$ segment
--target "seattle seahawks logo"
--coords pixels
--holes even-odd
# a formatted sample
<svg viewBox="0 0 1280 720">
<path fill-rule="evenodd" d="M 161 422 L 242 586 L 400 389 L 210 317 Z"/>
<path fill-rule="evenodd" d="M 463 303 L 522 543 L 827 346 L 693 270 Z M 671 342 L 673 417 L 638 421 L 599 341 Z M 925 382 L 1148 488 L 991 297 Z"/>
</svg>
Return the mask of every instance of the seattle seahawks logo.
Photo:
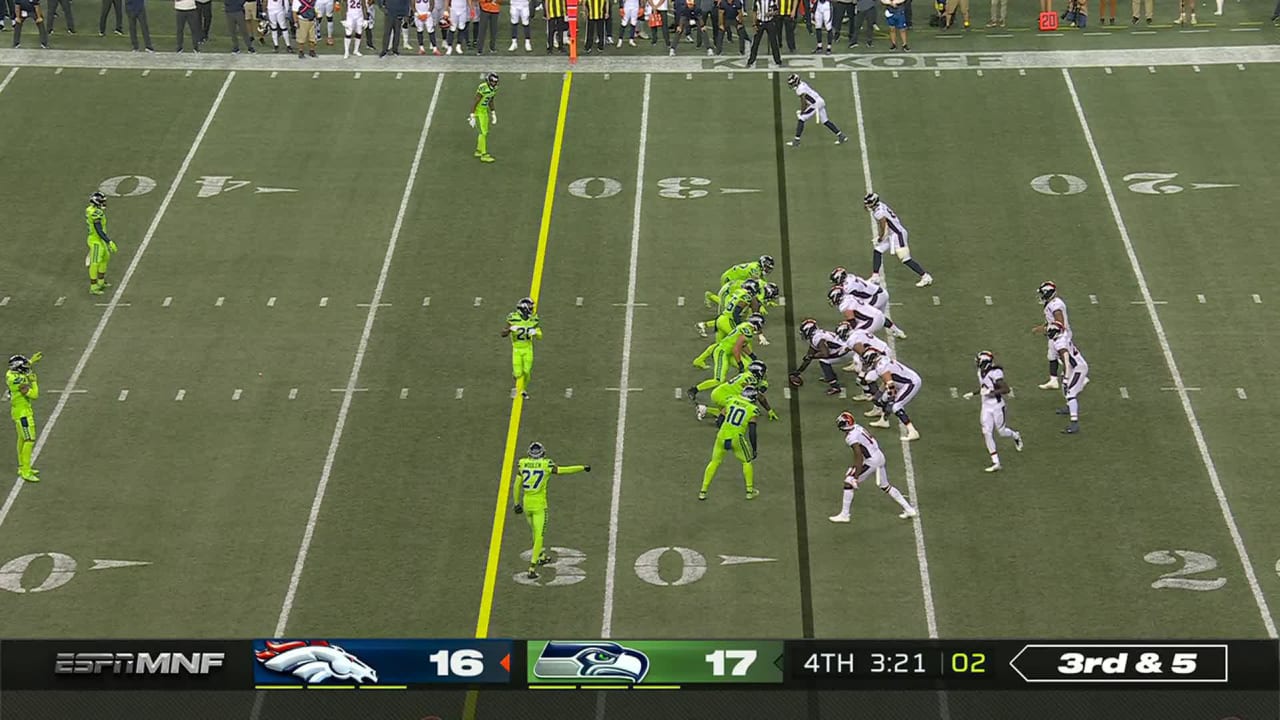
<svg viewBox="0 0 1280 720">
<path fill-rule="evenodd" d="M 309 684 L 316 684 L 334 680 L 351 682 L 359 684 L 377 684 L 377 672 L 357 657 L 338 646 L 329 644 L 326 640 L 308 641 L 266 642 L 264 650 L 254 652 L 257 659 L 266 669 L 292 675 Z"/>
<path fill-rule="evenodd" d="M 590 678 L 609 679 L 635 683 L 640 683 L 646 675 L 649 668 L 649 658 L 643 653 L 609 641 L 583 642 L 550 641 L 543 649 L 534 666 L 534 676 L 545 679 L 571 679 Z"/>
</svg>

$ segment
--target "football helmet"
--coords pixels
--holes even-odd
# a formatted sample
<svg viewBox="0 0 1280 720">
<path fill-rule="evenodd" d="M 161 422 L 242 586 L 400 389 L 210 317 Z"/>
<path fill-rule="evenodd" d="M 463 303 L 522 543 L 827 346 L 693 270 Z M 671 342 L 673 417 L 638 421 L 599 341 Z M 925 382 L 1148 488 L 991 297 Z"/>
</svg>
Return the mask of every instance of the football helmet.
<svg viewBox="0 0 1280 720">
<path fill-rule="evenodd" d="M 534 441 L 529 445 L 528 452 L 529 457 L 536 459 L 539 459 L 545 456 L 546 451 L 544 446 L 541 442 Z"/>
<path fill-rule="evenodd" d="M 869 348 L 864 353 L 862 357 L 865 367 L 874 368 L 878 363 L 882 357 L 881 353 L 877 350 L 873 348 Z"/>
<path fill-rule="evenodd" d="M 841 340 L 848 340 L 854 331 L 854 327 L 852 323 L 846 320 L 840 322 L 836 327 L 834 332 Z"/>
<path fill-rule="evenodd" d="M 875 191 L 868 191 L 864 197 L 864 207 L 868 209 L 873 209 L 880 204 L 880 197 Z"/>
<path fill-rule="evenodd" d="M 748 364 L 747 371 L 756 378 L 762 378 L 766 375 L 767 368 L 765 363 L 758 360 L 754 360 Z"/>
<path fill-rule="evenodd" d="M 89 199 L 90 204 L 99 208 L 105 208 L 107 204 L 107 198 L 102 192 L 93 192 Z"/>
<path fill-rule="evenodd" d="M 758 281 L 754 279 L 747 279 L 742 284 L 742 289 L 746 290 L 750 295 L 755 296 L 759 294 L 760 290 L 760 285 Z"/>
<path fill-rule="evenodd" d="M 799 332 L 802 337 L 806 339 L 811 339 L 814 335 L 818 328 L 818 324 L 816 320 L 811 318 L 806 318 L 799 324 Z"/>
<path fill-rule="evenodd" d="M 1065 329 L 1062 324 L 1055 321 L 1053 321 L 1046 324 L 1044 331 L 1045 334 L 1050 340 L 1055 339 L 1063 333 Z"/>
<path fill-rule="evenodd" d="M 763 328 L 765 324 L 765 320 L 764 316 L 757 313 L 754 313 L 748 317 L 746 322 L 752 326 L 756 332 L 760 332 Z"/>
<path fill-rule="evenodd" d="M 800 77 L 796 74 L 790 74 L 786 82 L 792 88 L 797 88 L 801 81 Z"/>
<path fill-rule="evenodd" d="M 18 372 L 28 372 L 30 369 L 30 361 L 26 356 L 20 355 L 14 355 L 9 358 L 8 366 L 10 370 Z"/>
<path fill-rule="evenodd" d="M 749 385 L 741 389 L 741 396 L 745 399 L 752 402 L 756 401 L 759 396 L 759 391 L 757 387 Z"/>
<path fill-rule="evenodd" d="M 499 83 L 499 78 L 498 74 L 493 72 L 486 73 L 485 80 L 490 88 L 496 88 Z"/>
<path fill-rule="evenodd" d="M 843 299 L 844 298 L 845 292 L 842 286 L 836 285 L 831 288 L 828 293 L 828 298 L 832 306 L 838 307 Z"/>
<path fill-rule="evenodd" d="M 977 354 L 975 361 L 976 367 L 985 372 L 993 367 L 994 363 L 994 355 L 989 351 L 982 351 Z"/>
<path fill-rule="evenodd" d="M 856 425 L 856 420 L 850 412 L 842 412 L 837 418 L 836 425 L 839 430 L 845 432 L 851 431 Z"/>
<path fill-rule="evenodd" d="M 831 272 L 829 277 L 831 282 L 836 285 L 843 285 L 843 284 L 848 276 L 847 270 L 841 266 L 836 266 Z"/>
<path fill-rule="evenodd" d="M 516 305 L 516 309 L 523 318 L 527 319 L 531 317 L 534 311 L 534 303 L 532 299 L 527 297 L 520 300 Z"/>
<path fill-rule="evenodd" d="M 1046 281 L 1040 285 L 1037 291 L 1037 295 L 1042 302 L 1047 303 L 1056 295 L 1056 284 L 1051 281 Z"/>
<path fill-rule="evenodd" d="M 761 255 L 759 261 L 763 273 L 768 274 L 775 268 L 775 261 L 773 257 L 769 255 Z"/>
<path fill-rule="evenodd" d="M 773 283 L 766 283 L 764 287 L 764 299 L 769 300 L 777 299 L 780 295 L 780 290 L 777 284 Z"/>
</svg>

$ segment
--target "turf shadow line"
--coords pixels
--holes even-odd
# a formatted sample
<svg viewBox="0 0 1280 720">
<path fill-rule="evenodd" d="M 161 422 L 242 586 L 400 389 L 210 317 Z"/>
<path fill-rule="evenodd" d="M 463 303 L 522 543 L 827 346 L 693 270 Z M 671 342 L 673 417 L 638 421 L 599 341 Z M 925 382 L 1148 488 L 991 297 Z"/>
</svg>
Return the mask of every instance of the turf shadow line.
<svg viewBox="0 0 1280 720">
<path fill-rule="evenodd" d="M 814 630 L 809 543 L 799 393 L 792 391 L 789 406 L 793 463 L 793 477 L 801 607 L 802 630 L 804 638 L 814 638 Z M 773 86 L 773 99 L 780 242 L 781 247 L 782 293 L 785 298 L 794 298 L 791 263 L 783 125 L 781 106 L 780 74 L 776 74 Z M 796 345 L 796 329 L 793 301 L 783 304 L 788 363 L 798 357 Z"/>
</svg>

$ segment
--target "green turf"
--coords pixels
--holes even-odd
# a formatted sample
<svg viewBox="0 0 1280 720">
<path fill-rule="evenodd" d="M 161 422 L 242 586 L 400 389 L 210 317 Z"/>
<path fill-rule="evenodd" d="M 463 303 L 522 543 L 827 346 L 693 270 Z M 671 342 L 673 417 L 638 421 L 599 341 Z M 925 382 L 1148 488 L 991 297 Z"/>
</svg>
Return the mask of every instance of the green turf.
<svg viewBox="0 0 1280 720">
<path fill-rule="evenodd" d="M 66 553 L 78 563 L 73 579 L 47 592 L 0 592 L 0 636 L 264 636 L 285 616 L 287 635 L 466 636 L 475 633 L 511 407 L 508 345 L 497 333 L 512 302 L 530 292 L 561 86 L 559 73 L 504 77 L 487 166 L 473 160 L 474 132 L 465 124 L 478 78 L 471 73 L 306 75 L 237 71 L 95 347 L 39 458 L 44 482 L 22 488 L 0 528 L 0 564 L 31 553 Z M 854 142 L 836 147 L 826 129 L 811 126 L 778 165 L 775 142 L 792 134 L 794 99 L 779 77 L 760 73 L 632 74 L 574 73 L 541 282 L 542 341 L 515 448 L 540 439 L 560 463 L 591 463 L 594 472 L 555 479 L 548 544 L 581 552 L 581 578 L 553 568 L 534 586 L 516 582 L 530 538 L 523 518 L 506 512 L 489 633 L 498 636 L 638 637 L 801 636 L 899 637 L 930 634 L 915 527 L 869 486 L 858 491 L 852 525 L 831 525 L 849 457 L 833 418 L 866 407 L 822 395 L 815 368 L 793 402 L 784 396 L 791 316 L 835 323 L 824 293 L 832 265 L 869 272 L 870 250 L 852 75 L 826 71 L 811 79 Z M 924 437 L 909 449 L 939 636 L 1263 636 L 1266 630 L 1167 367 L 1060 70 L 858 74 L 872 184 L 909 224 L 914 253 L 938 280 L 925 290 L 894 260 L 887 267 L 895 318 L 910 335 L 896 349 L 926 382 L 910 411 Z M 1272 65 L 1071 70 L 1095 142 L 1177 364 L 1265 599 L 1280 599 L 1267 425 L 1275 405 L 1268 233 L 1277 189 L 1269 171 Z M 20 70 L 0 96 L 0 121 L 27 129 L 20 159 L 0 169 L 30 210 L 10 213 L 2 247 L 24 267 L 1 289 L 0 332 L 14 352 L 45 351 L 37 419 L 45 424 L 103 312 L 84 292 L 80 218 L 85 198 L 104 178 L 135 173 L 156 180 L 150 193 L 110 199 L 110 231 L 122 246 L 111 273 L 121 282 L 229 73 L 31 68 Z M 683 389 L 704 377 L 688 363 L 705 344 L 691 330 L 721 270 L 766 252 L 778 257 L 788 305 L 769 314 L 770 397 L 783 419 L 760 422 L 759 500 L 745 501 L 737 461 L 727 459 L 705 503 L 694 498 L 715 430 L 696 421 Z M 1036 285 L 1057 281 L 1092 369 L 1078 438 L 1060 435 L 1059 396 L 1035 388 L 1046 372 Z M 974 384 L 972 355 L 996 350 L 1015 390 L 1008 418 L 1029 440 L 1024 454 L 1002 444 L 1005 471 L 987 476 L 975 403 L 951 397 Z M 1181 566 L 1146 563 L 1148 552 L 1205 552 L 1218 566 L 1192 577 L 1227 581 L 1202 593 L 1150 585 Z M 1153 196 L 1131 191 L 1125 174 L 1176 171 L 1177 181 L 1240 185 Z M 327 479 L 296 596 L 285 597 L 320 480 Z M 616 524 L 610 526 L 624 352 L 628 392 Z M 907 468 L 895 430 L 879 431 L 891 481 L 907 491 Z M 1077 195 L 1041 195 L 1032 178 L 1069 173 L 1088 185 Z M 396 241 L 366 347 L 360 343 L 391 238 Z M 44 556 L 29 565 L 19 586 L 39 587 L 53 562 Z M 428 112 L 431 124 L 401 218 L 401 200 Z M 207 198 L 197 193 L 210 176 L 249 182 Z M 90 571 L 94 559 L 135 560 L 151 565 Z M 635 231 L 635 307 L 626 307 Z M 362 349 L 347 412 L 341 411 L 355 358 Z"/>
</svg>

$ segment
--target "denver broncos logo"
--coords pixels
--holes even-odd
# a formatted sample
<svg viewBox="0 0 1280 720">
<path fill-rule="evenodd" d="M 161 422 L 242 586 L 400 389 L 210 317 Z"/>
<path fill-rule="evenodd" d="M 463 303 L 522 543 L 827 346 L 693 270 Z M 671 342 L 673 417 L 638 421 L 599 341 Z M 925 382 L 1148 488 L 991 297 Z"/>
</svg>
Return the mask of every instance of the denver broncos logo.
<svg viewBox="0 0 1280 720">
<path fill-rule="evenodd" d="M 255 652 L 256 659 L 271 671 L 290 674 L 310 684 L 336 680 L 365 684 L 377 683 L 377 672 L 357 657 L 338 646 L 330 644 L 326 641 L 299 641 L 275 642 L 267 641 L 264 649 Z"/>
</svg>

